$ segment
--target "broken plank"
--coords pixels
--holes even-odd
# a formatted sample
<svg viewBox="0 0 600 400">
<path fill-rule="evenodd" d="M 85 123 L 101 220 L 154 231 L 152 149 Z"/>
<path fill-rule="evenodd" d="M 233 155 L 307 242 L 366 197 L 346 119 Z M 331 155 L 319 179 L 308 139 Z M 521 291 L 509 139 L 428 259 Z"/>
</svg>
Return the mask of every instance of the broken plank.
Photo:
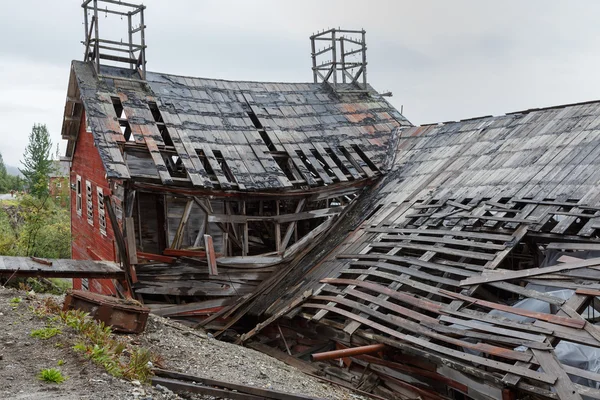
<svg viewBox="0 0 600 400">
<path fill-rule="evenodd" d="M 581 320 L 559 316 L 551 314 L 536 312 L 487 301 L 451 292 L 442 289 L 441 292 L 470 304 L 476 304 L 483 307 L 507 312 L 512 314 L 524 316 L 557 324 L 575 328 L 582 329 L 585 325 L 585 320 Z"/>
<path fill-rule="evenodd" d="M 516 279 L 529 277 L 569 270 L 594 266 L 600 266 L 600 258 L 595 258 L 584 261 L 569 263 L 565 263 L 547 267 L 541 267 L 515 271 L 508 270 L 504 270 L 500 272 L 497 269 L 496 272 L 475 277 L 468 278 L 460 282 L 461 287 L 462 286 L 474 285 L 484 283 Z"/>
</svg>

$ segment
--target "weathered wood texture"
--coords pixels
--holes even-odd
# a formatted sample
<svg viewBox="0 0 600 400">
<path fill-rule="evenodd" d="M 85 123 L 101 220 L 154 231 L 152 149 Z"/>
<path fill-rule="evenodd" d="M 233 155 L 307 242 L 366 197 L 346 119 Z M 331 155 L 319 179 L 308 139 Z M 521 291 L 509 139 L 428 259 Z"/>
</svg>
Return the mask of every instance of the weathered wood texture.
<svg viewBox="0 0 600 400">
<path fill-rule="evenodd" d="M 88 278 L 123 279 L 125 275 L 123 271 L 118 264 L 108 261 L 74 260 L 68 259 L 50 259 L 45 262 L 28 257 L 20 257 L 0 256 L 0 275 L 6 278 L 11 276 L 22 277 L 68 278 Z"/>
<path fill-rule="evenodd" d="M 360 216 L 340 216 L 354 219 L 356 229 L 339 235 L 345 238 L 302 277 L 300 285 L 287 284 L 292 290 L 275 298 L 267 296 L 260 302 L 273 305 L 267 309 L 267 315 L 276 315 L 308 288 L 315 293 L 288 315 L 299 315 L 316 323 L 339 327 L 341 335 L 369 331 L 376 332 L 386 345 L 414 349 L 430 359 L 435 359 L 440 371 L 450 365 L 467 364 L 464 373 L 480 379 L 483 370 L 501 372 L 511 377 L 503 383 L 488 376 L 484 381 L 496 394 L 506 384 L 513 385 L 513 390 L 534 393 L 541 397 L 567 399 L 580 397 L 596 390 L 573 384 L 568 375 L 584 376 L 589 371 L 577 370 L 575 374 L 554 355 L 554 347 L 563 339 L 600 348 L 596 327 L 577 313 L 565 299 L 526 286 L 530 280 L 556 288 L 581 289 L 576 295 L 589 301 L 600 292 L 600 275 L 597 260 L 564 259 L 565 263 L 538 268 L 539 250 L 551 242 L 548 251 L 596 250 L 598 245 L 586 240 L 596 235 L 596 213 L 600 200 L 599 179 L 600 133 L 597 129 L 600 112 L 599 102 L 406 129 L 398 140 L 394 168 L 377 188 L 363 196 L 371 201 L 370 209 Z M 534 312 L 514 305 L 522 299 L 535 299 L 553 305 Z M 528 349 L 519 355 L 510 353 L 519 345 Z M 542 375 L 531 375 L 540 367 L 544 370 Z M 478 350 L 477 356 L 465 349 Z"/>
<path fill-rule="evenodd" d="M 137 178 L 157 180 L 166 185 L 186 183 L 194 187 L 245 190 L 286 189 L 305 186 L 320 186 L 379 175 L 383 169 L 393 131 L 411 124 L 370 87 L 372 95 L 355 93 L 334 94 L 325 85 L 310 83 L 268 83 L 229 81 L 186 77 L 148 72 L 145 84 L 127 79 L 127 70 L 106 66 L 107 81 L 97 79 L 90 64 L 73 61 L 70 89 L 72 98 L 78 93 L 90 117 L 89 123 L 109 178 Z M 65 122 L 65 139 L 76 141 L 70 135 L 71 126 Z M 118 147 L 127 148 L 124 158 Z"/>
</svg>

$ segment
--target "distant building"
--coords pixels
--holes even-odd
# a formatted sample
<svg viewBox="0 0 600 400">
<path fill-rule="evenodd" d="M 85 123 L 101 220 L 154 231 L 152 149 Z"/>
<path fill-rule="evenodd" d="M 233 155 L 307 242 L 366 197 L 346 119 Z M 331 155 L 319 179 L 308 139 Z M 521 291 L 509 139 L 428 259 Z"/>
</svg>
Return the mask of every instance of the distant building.
<svg viewBox="0 0 600 400">
<path fill-rule="evenodd" d="M 65 206 L 69 204 L 69 179 L 70 163 L 69 159 L 60 157 L 62 158 L 59 160 L 54 160 L 53 163 L 52 169 L 49 176 L 49 195 L 59 201 L 61 205 Z"/>
</svg>

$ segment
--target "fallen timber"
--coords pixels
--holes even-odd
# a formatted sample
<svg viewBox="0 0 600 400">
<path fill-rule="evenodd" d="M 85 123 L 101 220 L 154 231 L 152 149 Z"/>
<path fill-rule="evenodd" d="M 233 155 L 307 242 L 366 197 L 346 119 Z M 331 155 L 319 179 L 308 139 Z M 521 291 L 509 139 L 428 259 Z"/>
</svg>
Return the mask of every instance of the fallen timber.
<svg viewBox="0 0 600 400">
<path fill-rule="evenodd" d="M 35 277 L 58 278 L 86 278 L 109 279 L 124 279 L 124 272 L 117 263 L 106 261 L 76 260 L 66 259 L 41 259 L 33 257 L 22 257 L 0 256 L 0 276 L 5 277 Z"/>
<path fill-rule="evenodd" d="M 287 393 L 273 390 L 215 380 L 161 369 L 153 369 L 155 375 L 152 379 L 152 385 L 161 385 L 175 391 L 186 391 L 225 398 L 235 400 L 256 399 L 291 400 L 322 400 L 318 398 L 296 394 Z"/>
</svg>

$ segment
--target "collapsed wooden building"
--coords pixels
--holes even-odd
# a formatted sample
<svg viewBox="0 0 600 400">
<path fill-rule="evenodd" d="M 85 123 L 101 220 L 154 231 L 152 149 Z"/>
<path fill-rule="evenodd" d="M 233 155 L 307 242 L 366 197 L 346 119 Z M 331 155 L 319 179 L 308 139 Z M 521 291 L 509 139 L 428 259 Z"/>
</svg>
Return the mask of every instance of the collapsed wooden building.
<svg viewBox="0 0 600 400">
<path fill-rule="evenodd" d="M 159 314 L 198 324 L 311 371 L 391 399 L 431 399 L 600 398 L 600 331 L 595 324 L 600 294 L 599 252 L 600 180 L 600 101 L 427 126 L 414 127 L 367 83 L 364 31 L 327 30 L 312 37 L 314 83 L 266 83 L 195 78 L 146 71 L 143 7 L 108 1 L 113 13 L 128 16 L 128 42 L 102 40 L 98 32 L 98 0 L 85 0 L 86 61 L 72 63 L 63 128 L 71 163 L 73 258 L 121 261 L 127 280 L 76 280 L 76 287 L 117 295 L 130 292 Z M 342 353 L 334 363 L 306 363 L 312 353 L 352 347 L 354 354 Z M 105 65 L 106 60 L 123 64 L 119 67 Z M 139 27 L 131 23 L 133 16 L 141 19 Z"/>
<path fill-rule="evenodd" d="M 346 82 L 346 75 L 337 87 L 319 83 L 267 83 L 194 78 L 145 71 L 143 6 L 107 3 L 112 13 L 129 15 L 128 32 L 139 31 L 143 42 L 116 42 L 98 37 L 98 1 L 86 1 L 86 60 L 72 62 L 62 135 L 68 141 L 67 155 L 71 160 L 73 258 L 80 259 L 101 259 L 125 262 L 135 293 L 148 304 L 182 304 L 178 312 L 201 314 L 227 304 L 231 299 L 252 292 L 260 282 L 325 233 L 332 221 L 365 187 L 381 176 L 391 155 L 388 144 L 399 127 L 410 125 L 385 99 L 365 83 Z M 110 294 L 127 291 L 127 284 L 115 287 L 112 281 L 77 281 L 75 285 Z M 340 31 L 355 55 L 364 51 L 364 31 Z M 130 17 L 139 16 L 142 24 L 135 28 Z M 366 76 L 366 62 L 361 62 L 362 71 L 355 77 Z M 360 67 L 347 65 L 347 73 Z M 106 65 L 107 61 L 114 61 L 120 66 Z"/>
<path fill-rule="evenodd" d="M 336 219 L 327 242 L 318 243 L 306 256 L 276 274 L 264 286 L 235 306 L 240 316 L 248 314 L 265 320 L 240 339 L 283 359 L 291 358 L 285 351 L 305 357 L 322 350 L 380 344 L 386 349 L 367 347 L 376 353 L 342 357 L 344 371 L 326 367 L 327 373 L 390 398 L 458 398 L 491 399 L 540 398 L 569 399 L 600 398 L 598 362 L 600 355 L 600 330 L 596 324 L 600 292 L 598 222 L 600 214 L 599 162 L 600 146 L 600 101 L 405 129 L 395 144 L 395 158 L 390 172 L 362 194 Z"/>
</svg>

